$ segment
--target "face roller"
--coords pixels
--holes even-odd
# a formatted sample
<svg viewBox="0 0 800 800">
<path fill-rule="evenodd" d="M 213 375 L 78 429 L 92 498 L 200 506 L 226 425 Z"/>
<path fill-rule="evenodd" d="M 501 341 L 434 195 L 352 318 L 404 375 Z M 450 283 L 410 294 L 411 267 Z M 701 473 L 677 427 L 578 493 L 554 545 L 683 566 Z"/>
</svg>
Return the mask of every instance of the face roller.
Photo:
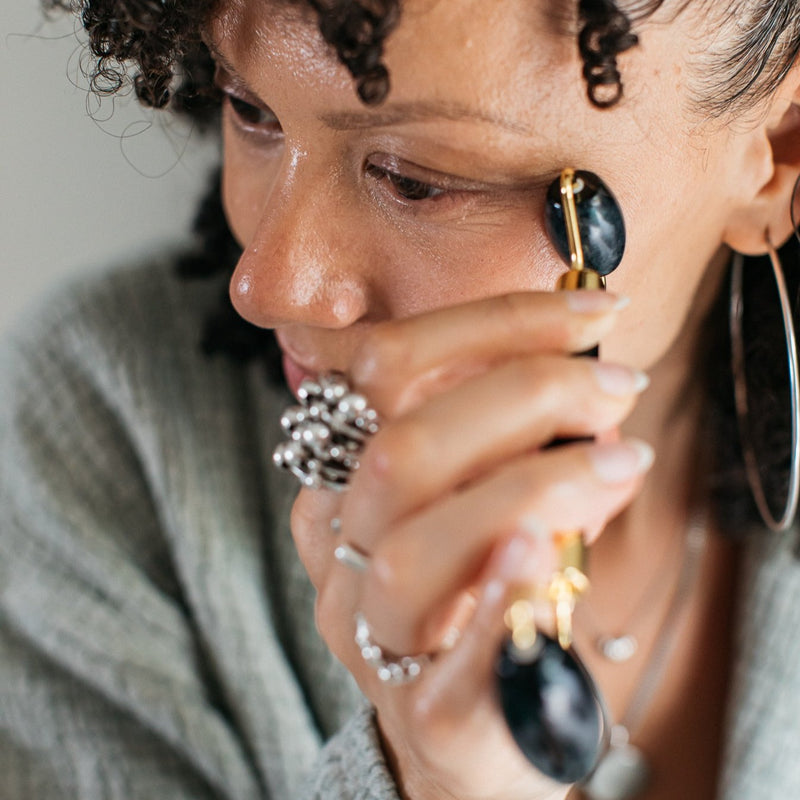
<svg viewBox="0 0 800 800">
<path fill-rule="evenodd" d="M 584 545 L 581 531 L 562 531 L 552 534 L 560 562 L 550 581 L 511 605 L 505 615 L 510 634 L 502 646 L 495 669 L 501 707 L 515 741 L 529 761 L 542 773 L 561 783 L 581 782 L 591 774 L 607 747 L 610 733 L 606 710 L 600 692 L 572 646 L 572 615 L 577 601 L 590 585 L 584 571 Z M 611 192 L 594 173 L 567 168 L 548 190 L 544 222 L 552 243 L 570 269 L 558 280 L 557 290 L 605 289 L 605 277 L 619 265 L 625 248 L 625 228 L 621 211 Z M 556 633 L 555 639 L 536 628 L 533 613 L 543 602 L 552 606 Z M 580 355 L 598 357 L 596 348 Z"/>
</svg>

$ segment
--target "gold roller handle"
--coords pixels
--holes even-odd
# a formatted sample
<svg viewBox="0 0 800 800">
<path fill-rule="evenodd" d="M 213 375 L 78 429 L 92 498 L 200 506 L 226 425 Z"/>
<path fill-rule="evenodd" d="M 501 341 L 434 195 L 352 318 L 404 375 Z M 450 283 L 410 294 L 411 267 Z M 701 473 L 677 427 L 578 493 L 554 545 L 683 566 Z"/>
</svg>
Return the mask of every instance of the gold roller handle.
<svg viewBox="0 0 800 800">
<path fill-rule="evenodd" d="M 552 577 L 548 589 L 548 598 L 554 609 L 558 643 L 565 649 L 571 646 L 573 639 L 572 617 L 577 601 L 589 588 L 589 581 L 585 573 L 585 548 L 582 531 L 577 530 L 555 532 L 554 539 L 559 561 L 558 568 Z M 570 255 L 570 268 L 558 281 L 557 290 L 606 289 L 605 278 L 591 268 L 586 267 L 575 198 L 575 194 L 581 190 L 580 179 L 572 168 L 565 168 L 560 175 L 560 188 Z M 596 356 L 597 350 L 586 354 Z"/>
</svg>

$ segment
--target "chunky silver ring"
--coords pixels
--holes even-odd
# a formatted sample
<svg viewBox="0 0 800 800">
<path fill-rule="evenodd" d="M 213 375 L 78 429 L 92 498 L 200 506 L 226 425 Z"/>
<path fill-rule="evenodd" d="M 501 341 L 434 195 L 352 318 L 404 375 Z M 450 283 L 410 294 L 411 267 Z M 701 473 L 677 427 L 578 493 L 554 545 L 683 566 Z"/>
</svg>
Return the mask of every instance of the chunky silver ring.
<svg viewBox="0 0 800 800">
<path fill-rule="evenodd" d="M 431 657 L 425 654 L 414 656 L 388 658 L 381 648 L 372 641 L 369 627 L 362 613 L 357 613 L 356 618 L 356 628 L 355 641 L 365 662 L 375 669 L 379 680 L 390 685 L 398 685 L 410 683 L 419 677 L 423 669 L 430 662 Z"/>
<path fill-rule="evenodd" d="M 273 458 L 275 465 L 294 474 L 305 487 L 313 489 L 325 488 L 340 490 L 346 488 L 350 475 L 359 465 L 359 458 L 367 441 L 379 428 L 377 412 L 370 407 L 365 397 L 351 390 L 344 375 L 337 372 L 322 374 L 318 378 L 303 380 L 297 394 L 301 404 L 288 407 L 281 416 L 281 426 L 290 439 L 281 443 L 274 449 Z"/>
</svg>

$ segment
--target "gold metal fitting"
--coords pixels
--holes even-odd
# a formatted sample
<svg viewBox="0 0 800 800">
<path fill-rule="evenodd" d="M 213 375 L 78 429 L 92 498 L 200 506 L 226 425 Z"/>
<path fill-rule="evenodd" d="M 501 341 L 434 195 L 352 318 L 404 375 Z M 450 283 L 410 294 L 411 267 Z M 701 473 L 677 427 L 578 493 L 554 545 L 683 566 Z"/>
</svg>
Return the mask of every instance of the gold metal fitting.
<svg viewBox="0 0 800 800">
<path fill-rule="evenodd" d="M 573 168 L 567 168 L 562 171 L 560 178 L 560 190 L 564 215 L 565 225 L 570 253 L 570 270 L 560 278 L 557 285 L 558 289 L 574 290 L 579 289 L 606 289 L 606 279 L 594 270 L 586 267 L 575 198 L 575 193 L 581 191 L 583 187 L 581 179 L 577 177 Z"/>
<path fill-rule="evenodd" d="M 575 529 L 557 532 L 553 534 L 553 541 L 558 560 L 557 569 L 563 571 L 570 567 L 583 571 L 585 567 L 585 555 L 586 551 L 582 531 Z"/>
<path fill-rule="evenodd" d="M 559 567 L 552 577 L 548 589 L 548 597 L 554 609 L 557 635 L 560 646 L 565 649 L 571 646 L 573 639 L 572 617 L 578 599 L 588 591 L 590 583 L 584 571 L 585 557 L 585 545 L 580 531 L 573 530 L 555 533 L 554 541 L 558 555 Z"/>
<path fill-rule="evenodd" d="M 577 269 L 571 269 L 560 276 L 557 282 L 556 289 L 563 290 L 598 289 L 606 290 L 606 278 L 593 270 L 589 269 L 575 270 Z"/>
<path fill-rule="evenodd" d="M 565 649 L 571 646 L 573 638 L 572 616 L 578 599 L 589 589 L 589 581 L 584 571 L 585 549 L 581 532 L 573 530 L 555 533 L 554 539 L 559 561 L 558 568 L 552 577 L 548 589 L 549 600 L 554 608 L 558 640 L 561 647 Z M 570 269 L 558 281 L 557 288 L 563 290 L 606 289 L 606 279 L 591 268 L 586 267 L 579 225 L 575 194 L 583 189 L 582 181 L 571 167 L 561 172 L 560 186 L 567 238 L 570 251 Z"/>
<path fill-rule="evenodd" d="M 566 230 L 571 260 L 570 270 L 585 270 L 584 257 L 575 199 L 576 183 L 575 169 L 567 168 L 562 171 L 560 178 L 560 189 L 564 214 Z"/>
<path fill-rule="evenodd" d="M 557 638 L 560 646 L 565 649 L 571 646 L 573 638 L 572 616 L 577 602 L 589 589 L 589 580 L 584 572 L 585 546 L 581 532 L 577 530 L 555 532 L 553 541 L 557 554 L 557 566 L 548 583 L 528 587 L 523 595 L 509 605 L 503 616 L 514 648 L 519 658 L 534 659 L 540 644 L 536 622 L 536 609 L 548 606 L 553 609 Z"/>
<path fill-rule="evenodd" d="M 515 647 L 522 651 L 527 650 L 533 646 L 536 640 L 537 633 L 534 604 L 531 600 L 522 598 L 517 600 L 508 607 L 504 615 L 504 621 L 511 634 L 511 639 Z"/>
</svg>

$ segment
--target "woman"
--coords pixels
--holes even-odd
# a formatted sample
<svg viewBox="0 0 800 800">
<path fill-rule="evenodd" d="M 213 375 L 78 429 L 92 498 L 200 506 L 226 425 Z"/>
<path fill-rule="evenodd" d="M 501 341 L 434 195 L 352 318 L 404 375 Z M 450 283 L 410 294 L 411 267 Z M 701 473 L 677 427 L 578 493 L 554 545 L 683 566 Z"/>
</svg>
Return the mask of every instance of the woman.
<svg viewBox="0 0 800 800">
<path fill-rule="evenodd" d="M 229 294 L 241 317 L 276 334 L 286 383 L 296 395 L 303 380 L 335 369 L 376 409 L 379 420 L 344 493 L 304 488 L 295 500 L 290 476 L 266 472 L 286 394 L 264 385 L 258 368 L 196 354 L 193 337 L 217 287 L 175 282 L 166 263 L 117 273 L 48 308 L 3 357 L 4 386 L 15 387 L 3 411 L 4 685 L 8 687 L 2 787 L 7 797 L 245 797 L 572 798 L 598 790 L 554 783 L 523 758 L 499 709 L 494 664 L 508 632 L 502 612 L 522 592 L 548 583 L 560 554 L 554 533 L 581 529 L 591 549 L 591 592 L 575 611 L 574 645 L 604 694 L 611 720 L 624 722 L 649 766 L 639 798 L 785 798 L 800 789 L 800 676 L 792 634 L 800 585 L 788 540 L 761 531 L 743 548 L 730 538 L 755 525 L 717 500 L 740 484 L 714 485 L 727 459 L 716 392 L 729 356 L 705 347 L 712 334 L 725 339 L 726 272 L 734 254 L 763 255 L 792 236 L 791 201 L 799 172 L 800 10 L 789 0 L 627 4 L 533 0 L 345 3 L 221 2 L 212 6 L 119 1 L 90 3 L 82 14 L 100 61 L 97 88 L 115 88 L 114 57 L 138 61 L 137 91 L 150 104 L 166 104 L 173 69 L 183 64 L 183 102 L 200 99 L 204 46 L 213 56 L 222 104 L 224 210 L 240 252 Z M 625 216 L 628 245 L 606 292 L 552 292 L 565 267 L 543 225 L 547 188 L 567 165 L 593 171 L 611 187 Z M 422 653 L 420 674 L 400 687 L 381 681 L 373 663 Z M 337 665 L 310 628 L 313 593 L 288 542 L 286 517 L 292 504 L 291 534 L 316 594 L 316 624 Z M 209 343 L 241 336 L 234 324 L 217 316 Z M 365 659 L 354 639 L 359 614 L 361 643 L 380 643 L 380 658 Z M 630 652 L 615 659 L 596 642 L 625 638 Z M 232 341 L 251 355 L 267 349 L 264 335 Z M 600 362 L 570 357 L 600 344 Z M 767 358 L 782 364 L 779 333 Z M 583 439 L 548 449 L 554 437 Z M 346 671 L 370 703 L 363 707 Z M 767 260 L 757 272 L 772 281 Z"/>
</svg>

